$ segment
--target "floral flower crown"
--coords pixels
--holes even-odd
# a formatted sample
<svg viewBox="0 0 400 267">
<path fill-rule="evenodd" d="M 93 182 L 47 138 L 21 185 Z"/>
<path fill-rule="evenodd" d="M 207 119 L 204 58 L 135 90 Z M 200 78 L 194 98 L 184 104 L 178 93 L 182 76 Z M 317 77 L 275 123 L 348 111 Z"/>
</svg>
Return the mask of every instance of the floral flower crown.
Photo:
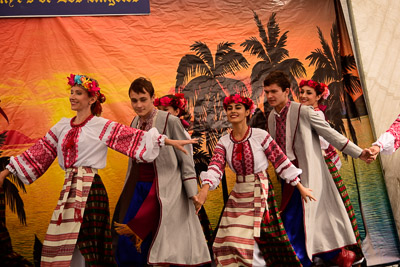
<svg viewBox="0 0 400 267">
<path fill-rule="evenodd" d="M 97 81 L 89 77 L 84 75 L 80 75 L 70 74 L 70 77 L 67 77 L 68 81 L 68 85 L 72 86 L 79 85 L 88 91 L 89 95 L 92 96 L 97 96 L 100 103 L 104 103 L 106 99 L 105 97 L 100 91 L 99 85 Z"/>
<path fill-rule="evenodd" d="M 160 98 L 155 98 L 154 103 L 153 101 L 154 106 L 158 107 L 159 106 L 163 106 L 168 107 L 166 106 L 171 106 L 176 109 L 178 108 L 180 111 L 178 115 L 178 117 L 183 115 L 184 112 L 187 104 L 187 100 L 184 98 L 184 94 L 180 93 L 178 93 L 174 95 L 167 95 Z"/>
<path fill-rule="evenodd" d="M 322 95 L 322 98 L 325 100 L 329 97 L 330 93 L 328 86 L 323 83 L 319 83 L 312 80 L 301 80 L 300 84 L 299 85 L 300 88 L 304 86 L 308 86 L 314 88 L 317 94 L 318 95 Z"/>
<path fill-rule="evenodd" d="M 236 95 L 231 95 L 225 98 L 223 102 L 223 106 L 226 111 L 228 106 L 228 105 L 232 103 L 240 103 L 244 105 L 249 108 L 250 112 L 253 114 L 255 110 L 255 106 L 253 100 L 247 97 L 242 96 L 238 94 L 234 94 Z"/>
</svg>

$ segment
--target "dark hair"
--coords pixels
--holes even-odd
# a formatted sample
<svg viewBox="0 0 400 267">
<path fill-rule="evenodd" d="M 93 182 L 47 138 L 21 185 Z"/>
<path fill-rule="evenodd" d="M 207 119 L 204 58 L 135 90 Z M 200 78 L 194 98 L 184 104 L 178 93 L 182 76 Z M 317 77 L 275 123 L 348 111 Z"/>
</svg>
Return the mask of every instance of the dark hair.
<svg viewBox="0 0 400 267">
<path fill-rule="evenodd" d="M 157 100 L 156 98 L 153 105 L 157 106 L 157 107 L 161 105 L 162 107 L 162 102 L 160 101 L 164 98 L 166 98 L 170 99 L 168 106 L 171 106 L 175 111 L 179 109 L 179 114 L 176 116 L 180 117 L 186 115 L 186 111 L 187 99 L 186 101 L 183 94 L 174 94 L 176 95 L 168 94 L 170 95 L 165 95 L 161 97 Z"/>
<path fill-rule="evenodd" d="M 317 97 L 319 95 L 321 95 L 325 92 L 325 88 L 327 88 L 327 86 L 323 83 L 319 83 L 312 80 L 301 80 L 300 84 L 299 82 L 299 87 L 300 89 L 305 86 L 308 86 L 314 89 L 316 93 Z"/>
<path fill-rule="evenodd" d="M 277 84 L 280 88 L 281 86 L 282 91 L 284 91 L 288 88 L 290 88 L 290 81 L 288 75 L 281 71 L 271 71 L 267 76 L 264 81 L 264 86 L 269 86 L 273 84 Z"/>
<path fill-rule="evenodd" d="M 129 93 L 132 91 L 136 93 L 149 93 L 150 97 L 153 97 L 154 95 L 154 88 L 151 82 L 147 79 L 143 77 L 139 77 L 132 82 L 128 92 Z"/>
</svg>

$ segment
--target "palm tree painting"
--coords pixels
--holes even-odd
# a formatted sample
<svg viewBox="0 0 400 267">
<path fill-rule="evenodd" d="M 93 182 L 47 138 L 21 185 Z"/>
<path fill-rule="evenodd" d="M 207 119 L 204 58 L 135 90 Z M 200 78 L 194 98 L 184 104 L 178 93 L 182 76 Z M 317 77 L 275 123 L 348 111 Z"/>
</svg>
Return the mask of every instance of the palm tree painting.
<svg viewBox="0 0 400 267">
<path fill-rule="evenodd" d="M 6 114 L 0 106 L 0 113 L 6 120 L 8 124 L 9 122 L 8 118 Z M 1 99 L 0 101 L 1 103 Z"/>
<path fill-rule="evenodd" d="M 175 91 L 178 93 L 183 93 L 188 101 L 188 107 L 191 114 L 193 114 L 193 132 L 192 137 L 201 137 L 205 135 L 206 139 L 206 148 L 208 156 L 212 154 L 217 143 L 222 134 L 227 131 L 230 127 L 223 109 L 223 101 L 226 96 L 238 93 L 245 96 L 250 96 L 248 89 L 242 81 L 226 77 L 227 74 L 235 75 L 237 71 L 248 68 L 249 64 L 243 55 L 235 51 L 232 47 L 235 43 L 226 42 L 222 42 L 217 46 L 217 50 L 214 58 L 209 48 L 205 43 L 198 41 L 190 46 L 190 50 L 195 52 L 195 55 L 191 54 L 187 54 L 181 58 L 177 71 Z M 228 197 L 228 192 L 226 178 L 224 173 L 221 181 L 223 192 L 223 198 L 226 203 Z M 196 149 L 193 154 L 194 159 L 203 158 L 202 149 Z M 209 158 L 206 161 L 208 167 Z M 196 169 L 201 165 L 197 164 Z"/>
<path fill-rule="evenodd" d="M 256 12 L 253 11 L 254 17 L 259 33 L 259 39 L 255 37 L 251 37 L 243 42 L 240 46 L 244 47 L 244 52 L 248 52 L 261 60 L 252 67 L 251 78 L 252 98 L 258 103 L 260 102 L 260 98 L 263 93 L 263 82 L 266 76 L 271 72 L 277 70 L 285 72 L 290 77 L 292 88 L 298 88 L 297 83 L 295 78 L 303 77 L 306 76 L 306 71 L 303 65 L 299 59 L 289 57 L 289 51 L 285 48 L 288 37 L 289 30 L 280 35 L 280 27 L 276 20 L 276 13 L 272 13 L 267 24 L 267 31 L 265 28 Z M 266 101 L 264 101 L 264 113 L 267 114 L 271 109 Z"/>
<path fill-rule="evenodd" d="M 355 108 L 356 103 L 351 98 L 351 94 L 358 94 L 362 93 L 359 77 L 354 74 L 356 67 L 355 57 L 351 54 L 345 55 L 341 55 L 340 50 L 340 43 L 338 29 L 335 22 L 332 27 L 330 35 L 331 39 L 331 48 L 325 39 L 320 28 L 317 27 L 321 48 L 317 48 L 309 55 L 305 58 L 310 61 L 309 66 L 314 65 L 315 69 L 314 73 L 311 79 L 320 82 L 327 83 L 331 94 L 327 100 L 326 118 L 338 132 L 345 134 L 345 127 L 342 119 L 345 115 L 348 121 L 350 133 L 354 142 L 357 143 L 357 138 L 353 127 L 350 121 L 350 117 L 358 117 L 363 114 L 359 113 L 360 108 Z M 363 103 L 363 97 L 359 97 L 358 103 Z"/>
<path fill-rule="evenodd" d="M 177 71 L 175 91 L 184 94 L 188 101 L 188 107 L 194 118 L 193 129 L 193 136 L 201 136 L 206 133 L 206 146 L 209 153 L 212 153 L 215 146 L 222 133 L 226 131 L 230 126 L 223 110 L 223 99 L 231 94 L 240 93 L 244 95 L 250 96 L 250 92 L 242 81 L 226 77 L 227 74 L 235 75 L 236 72 L 244 68 L 248 68 L 249 64 L 242 54 L 235 51 L 232 47 L 235 43 L 223 42 L 217 46 L 217 50 L 214 58 L 209 48 L 205 43 L 198 41 L 189 47 L 195 54 L 187 54 L 181 58 Z"/>
<path fill-rule="evenodd" d="M 5 266 L 33 266 L 33 264 L 13 250 L 10 236 L 6 224 L 6 203 L 12 212 L 16 212 L 21 224 L 26 225 L 26 216 L 24 208 L 24 204 L 22 198 L 20 197 L 18 187 L 26 194 L 25 186 L 18 178 L 13 175 L 10 175 L 4 180 L 2 188 L 0 188 L 0 262 Z M 9 157 L 1 157 L 2 151 L 0 150 L 0 171 L 4 170 L 9 161 Z M 0 149 L 5 141 L 7 136 L 7 131 L 0 133 Z M 0 114 L 9 122 L 8 118 L 4 111 L 0 107 Z"/>
</svg>

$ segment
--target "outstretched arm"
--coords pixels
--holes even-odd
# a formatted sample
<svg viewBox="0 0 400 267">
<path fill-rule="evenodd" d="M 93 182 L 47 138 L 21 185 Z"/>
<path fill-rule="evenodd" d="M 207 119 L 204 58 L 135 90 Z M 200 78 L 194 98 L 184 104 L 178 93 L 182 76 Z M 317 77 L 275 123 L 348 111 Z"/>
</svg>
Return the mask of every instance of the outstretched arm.
<svg viewBox="0 0 400 267">
<path fill-rule="evenodd" d="M 192 199 L 196 209 L 196 213 L 198 213 L 202 206 L 205 202 L 207 198 L 208 192 L 210 190 L 214 190 L 219 184 L 224 172 L 226 164 L 226 150 L 220 139 L 214 150 L 212 159 L 209 164 L 207 172 L 201 172 L 200 177 L 202 181 L 202 187 L 199 193 L 195 196 Z"/>
<path fill-rule="evenodd" d="M 184 146 L 188 144 L 194 144 L 198 143 L 198 138 L 186 140 L 177 140 L 166 138 L 165 139 L 165 145 L 169 145 L 172 146 L 188 155 L 188 151 L 186 150 L 185 150 Z"/>
<path fill-rule="evenodd" d="M 367 151 L 363 152 L 363 150 L 348 139 L 344 136 L 331 127 L 328 122 L 321 118 L 312 108 L 305 107 L 301 109 L 301 114 L 302 119 L 309 120 L 312 129 L 320 136 L 321 136 L 337 149 L 349 155 L 354 158 L 358 158 L 362 155 L 364 156 Z M 361 159 L 365 159 L 363 156 Z"/>
<path fill-rule="evenodd" d="M 393 123 L 387 131 L 380 135 L 380 136 L 377 141 L 373 143 L 370 149 L 375 156 L 375 159 L 378 153 L 387 154 L 391 154 L 395 152 L 400 146 L 400 114 L 398 117 Z"/>
</svg>

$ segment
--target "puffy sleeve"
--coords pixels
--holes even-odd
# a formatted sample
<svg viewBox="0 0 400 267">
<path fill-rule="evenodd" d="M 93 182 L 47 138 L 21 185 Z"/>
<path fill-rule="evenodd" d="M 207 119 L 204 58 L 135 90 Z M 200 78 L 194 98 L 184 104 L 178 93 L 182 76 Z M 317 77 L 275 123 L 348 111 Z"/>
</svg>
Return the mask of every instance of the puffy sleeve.
<svg viewBox="0 0 400 267">
<path fill-rule="evenodd" d="M 160 147 L 164 146 L 166 136 L 160 134 L 156 128 L 152 128 L 147 132 L 111 121 L 107 121 L 103 128 L 99 137 L 101 141 L 105 143 L 110 148 L 137 160 L 139 162 L 151 162 L 159 156 Z"/>
<path fill-rule="evenodd" d="M 31 147 L 19 156 L 11 157 L 10 162 L 6 167 L 9 171 L 15 175 L 25 184 L 30 184 L 43 175 L 53 162 L 57 156 L 57 147 L 59 132 L 60 124 L 55 124 L 44 137 L 40 139 Z"/>
<path fill-rule="evenodd" d="M 373 145 L 376 145 L 380 147 L 380 151 L 384 154 L 391 154 L 395 152 L 400 146 L 400 114 L 398 117 L 386 132 L 381 135 L 378 139 Z"/>
<path fill-rule="evenodd" d="M 300 181 L 298 177 L 302 172 L 302 170 L 295 167 L 283 152 L 279 146 L 271 136 L 268 132 L 264 131 L 265 133 L 263 137 L 263 141 L 261 143 L 262 148 L 267 158 L 273 165 L 278 175 L 288 183 L 294 186 Z"/>
<path fill-rule="evenodd" d="M 222 178 L 225 169 L 226 163 L 226 149 L 222 143 L 220 139 L 215 148 L 213 154 L 212 158 L 209 164 L 209 166 L 207 172 L 201 172 L 200 176 L 203 185 L 205 184 L 209 184 L 210 186 L 210 190 L 212 190 L 216 189 L 220 182 Z"/>
</svg>

